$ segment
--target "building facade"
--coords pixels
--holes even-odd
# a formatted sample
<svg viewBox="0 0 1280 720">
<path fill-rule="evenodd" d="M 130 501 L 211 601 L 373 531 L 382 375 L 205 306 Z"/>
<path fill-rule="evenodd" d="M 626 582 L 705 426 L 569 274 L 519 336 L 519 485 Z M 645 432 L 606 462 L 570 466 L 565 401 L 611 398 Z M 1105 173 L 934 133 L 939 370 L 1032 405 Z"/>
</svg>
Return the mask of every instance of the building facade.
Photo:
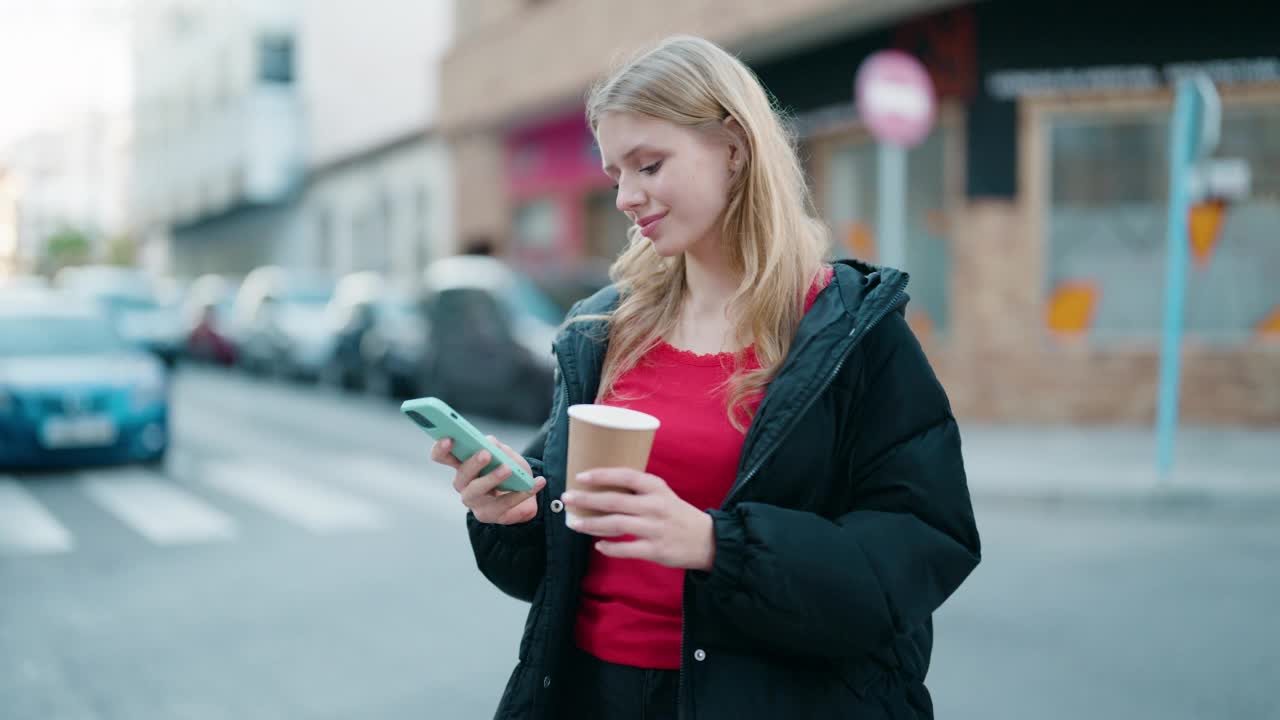
<svg viewBox="0 0 1280 720">
<path fill-rule="evenodd" d="M 256 50 L 251 93 L 253 128 L 239 125 L 238 147 L 210 141 L 209 147 L 192 147 L 193 154 L 219 147 L 244 160 L 239 191 L 227 202 L 181 218 L 174 226 L 171 267 L 181 275 L 209 272 L 244 273 L 260 265 L 277 264 L 337 273 L 363 269 L 410 275 L 435 253 L 440 239 L 451 233 L 451 187 L 442 180 L 448 169 L 447 152 L 428 130 L 434 111 L 438 59 L 451 32 L 449 3 L 439 0 L 410 5 L 388 0 L 354 4 L 332 0 L 301 2 L 252 4 L 250 31 L 239 35 Z M 370 37 L 377 37 L 377 49 L 368 47 Z"/>
<path fill-rule="evenodd" d="M 18 215 L 18 179 L 13 173 L 0 166 L 0 277 L 16 274 L 27 269 L 23 265 L 23 259 L 19 254 Z"/>
<path fill-rule="evenodd" d="M 794 124 L 819 209 L 832 231 L 832 254 L 876 259 L 876 145 L 854 112 L 852 84 L 858 65 L 877 49 L 904 49 L 923 61 L 937 91 L 942 111 L 932 135 L 908 154 L 908 217 L 905 268 L 912 274 L 910 316 L 961 415 L 999 421 L 1080 422 L 1148 422 L 1154 414 L 1164 271 L 1168 128 L 1173 80 L 1191 71 L 1209 73 L 1224 99 L 1221 156 L 1245 158 L 1253 170 L 1252 194 L 1243 200 L 1202 202 L 1192 210 L 1192 252 L 1182 390 L 1183 417 L 1205 422 L 1280 423 L 1280 206 L 1280 54 L 1266 9 L 1241 3 L 1210 13 L 1148 1 L 1120 8 L 1096 0 L 1038 3 L 813 2 L 656 2 L 641 9 L 619 2 L 505 1 L 460 4 L 457 46 L 445 60 L 441 122 L 457 157 L 458 238 L 479 233 L 503 238 L 512 256 L 545 262 L 551 247 L 569 264 L 588 254 L 613 252 L 617 228 L 591 219 L 601 191 L 578 167 L 592 152 L 572 119 L 588 86 L 627 51 L 679 31 L 703 35 L 728 47 L 751 65 Z M 564 27 L 574 27 L 573 42 L 563 42 Z"/>
<path fill-rule="evenodd" d="M 293 0 L 254 2 L 246 0 L 165 0 L 138 5 L 131 44 L 134 66 L 131 206 L 130 221 L 144 248 L 146 264 L 155 269 L 169 269 L 173 262 L 170 229 L 244 205 L 269 206 L 286 201 L 298 191 L 303 177 L 306 145 L 303 109 L 296 58 L 300 4 Z"/>
<path fill-rule="evenodd" d="M 312 170 L 302 204 L 303 222 L 309 229 L 309 265 L 338 273 L 371 270 L 406 281 L 416 280 L 427 263 L 443 253 L 443 239 L 450 234 L 451 187 L 446 149 L 436 136 L 419 131 L 368 150 L 337 159 Z"/>
<path fill-rule="evenodd" d="M 9 148 L 6 159 L 10 169 L 9 191 L 13 198 L 12 231 L 14 239 L 14 267 L 25 272 L 40 270 L 45 256 L 45 244 L 53 234 L 65 231 L 81 232 L 90 245 L 89 252 L 99 256 L 105 255 L 110 242 L 128 235 L 131 228 L 129 210 L 129 187 L 132 170 L 129 141 L 130 127 L 127 116 L 110 112 L 87 111 L 68 118 L 57 124 L 25 137 Z"/>
<path fill-rule="evenodd" d="M 175 226 L 173 233 L 174 254 L 173 271 L 182 276 L 211 272 L 241 275 L 261 265 L 277 265 L 307 269 L 335 276 L 369 269 L 403 280 L 417 279 L 426 263 L 445 252 L 445 239 L 451 232 L 451 186 L 447 153 L 441 141 L 426 131 L 417 131 L 312 168 L 300 190 L 284 202 L 268 205 L 238 205 L 225 212 Z"/>
</svg>

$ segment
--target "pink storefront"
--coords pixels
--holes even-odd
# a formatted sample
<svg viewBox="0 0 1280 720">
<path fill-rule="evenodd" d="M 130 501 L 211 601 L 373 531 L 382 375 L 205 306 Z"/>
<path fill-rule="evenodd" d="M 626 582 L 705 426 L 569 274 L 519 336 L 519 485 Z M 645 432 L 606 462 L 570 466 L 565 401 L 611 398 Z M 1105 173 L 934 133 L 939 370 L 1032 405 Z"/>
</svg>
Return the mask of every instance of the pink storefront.
<svg viewBox="0 0 1280 720">
<path fill-rule="evenodd" d="M 506 185 L 512 209 L 511 253 L 516 262 L 531 269 L 563 268 L 585 260 L 600 259 L 611 260 L 625 244 L 627 221 L 615 208 L 612 183 L 602 170 L 599 154 L 581 108 L 512 130 L 504 141 Z"/>
</svg>

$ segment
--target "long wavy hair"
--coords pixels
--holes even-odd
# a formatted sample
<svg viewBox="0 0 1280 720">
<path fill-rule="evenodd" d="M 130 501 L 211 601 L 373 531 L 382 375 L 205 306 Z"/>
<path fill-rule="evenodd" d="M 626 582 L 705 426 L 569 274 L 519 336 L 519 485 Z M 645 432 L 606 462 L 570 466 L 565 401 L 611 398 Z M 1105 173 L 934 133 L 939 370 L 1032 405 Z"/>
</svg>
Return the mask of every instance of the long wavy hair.
<svg viewBox="0 0 1280 720">
<path fill-rule="evenodd" d="M 737 145 L 744 157 L 731 186 L 719 229 L 734 271 L 741 274 L 741 283 L 729 301 L 730 317 L 739 349 L 727 386 L 727 413 L 733 428 L 744 433 L 752 412 L 748 401 L 766 387 L 785 358 L 803 314 L 803 298 L 821 268 L 829 245 L 828 230 L 816 217 L 792 135 L 782 121 L 773 102 L 751 70 L 719 46 L 699 37 L 673 36 L 644 52 L 592 87 L 586 103 L 587 120 L 595 133 L 605 113 L 638 113 L 700 132 L 720 134 Z M 645 353 L 673 330 L 686 292 L 685 257 L 662 258 L 634 225 L 628 232 L 629 245 L 610 268 L 610 276 L 621 292 L 620 304 L 610 315 L 593 317 L 607 319 L 609 346 L 597 402 L 607 396 L 623 373 L 636 366 Z M 752 344 L 760 368 L 746 369 L 746 344 Z"/>
</svg>

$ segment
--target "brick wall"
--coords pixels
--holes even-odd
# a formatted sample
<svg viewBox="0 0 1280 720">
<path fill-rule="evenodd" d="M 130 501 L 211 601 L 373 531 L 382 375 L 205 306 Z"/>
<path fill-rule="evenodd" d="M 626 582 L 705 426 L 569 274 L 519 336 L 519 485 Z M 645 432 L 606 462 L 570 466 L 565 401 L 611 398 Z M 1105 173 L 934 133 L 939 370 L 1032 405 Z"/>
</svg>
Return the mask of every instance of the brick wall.
<svg viewBox="0 0 1280 720">
<path fill-rule="evenodd" d="M 1154 346 L 1098 346 L 1079 340 L 1052 337 L 1044 327 L 1040 244 L 1029 228 L 1025 209 L 1010 201 L 977 201 L 959 211 L 953 258 L 952 304 L 954 323 L 949 339 L 927 341 L 926 348 L 959 416 L 995 422 L 1082 423 L 1151 423 L 1155 416 L 1160 355 Z M 1184 344 L 1180 413 L 1188 422 L 1280 425 L 1280 344 L 1260 342 L 1232 349 L 1197 346 L 1192 339 Z"/>
</svg>

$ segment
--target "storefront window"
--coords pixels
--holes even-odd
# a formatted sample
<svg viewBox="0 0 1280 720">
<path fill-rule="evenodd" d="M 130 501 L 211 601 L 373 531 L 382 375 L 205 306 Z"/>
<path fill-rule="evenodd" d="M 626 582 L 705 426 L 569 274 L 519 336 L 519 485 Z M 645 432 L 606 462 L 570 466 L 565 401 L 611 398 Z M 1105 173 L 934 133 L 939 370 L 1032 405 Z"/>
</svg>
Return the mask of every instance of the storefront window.
<svg viewBox="0 0 1280 720">
<path fill-rule="evenodd" d="M 904 269 L 911 275 L 908 316 L 917 331 L 945 331 L 949 323 L 948 301 L 950 260 L 946 215 L 945 129 L 938 129 L 921 145 L 909 151 L 907 165 L 907 225 Z M 823 206 L 834 237 L 834 254 L 838 257 L 854 257 L 872 262 L 878 262 L 875 233 L 878 218 L 877 165 L 877 146 L 868 139 L 838 145 L 831 154 Z"/>
<path fill-rule="evenodd" d="M 1161 329 L 1165 270 L 1168 176 L 1168 111 L 1142 113 L 1073 113 L 1048 117 L 1047 127 L 1050 190 L 1047 222 L 1048 322 L 1050 329 L 1102 341 L 1155 340 Z M 1205 342 L 1236 342 L 1262 331 L 1280 302 L 1280 249 L 1275 228 L 1280 227 L 1280 130 L 1280 103 L 1273 105 L 1226 106 L 1223 113 L 1222 140 L 1216 156 L 1247 159 L 1253 171 L 1253 190 L 1249 198 L 1237 203 L 1205 202 L 1194 206 L 1190 217 L 1192 262 L 1189 278 L 1185 320 L 1188 333 Z"/>
<path fill-rule="evenodd" d="M 555 248 L 562 233 L 559 208 L 554 200 L 547 198 L 528 201 L 516 208 L 514 215 L 514 226 L 517 243 L 521 250 L 550 250 Z"/>
<path fill-rule="evenodd" d="M 628 231 L 632 224 L 616 206 L 616 190 L 606 189 L 589 194 L 586 200 L 587 221 L 586 226 L 586 255 L 591 258 L 611 262 L 621 255 L 628 245 Z"/>
</svg>

